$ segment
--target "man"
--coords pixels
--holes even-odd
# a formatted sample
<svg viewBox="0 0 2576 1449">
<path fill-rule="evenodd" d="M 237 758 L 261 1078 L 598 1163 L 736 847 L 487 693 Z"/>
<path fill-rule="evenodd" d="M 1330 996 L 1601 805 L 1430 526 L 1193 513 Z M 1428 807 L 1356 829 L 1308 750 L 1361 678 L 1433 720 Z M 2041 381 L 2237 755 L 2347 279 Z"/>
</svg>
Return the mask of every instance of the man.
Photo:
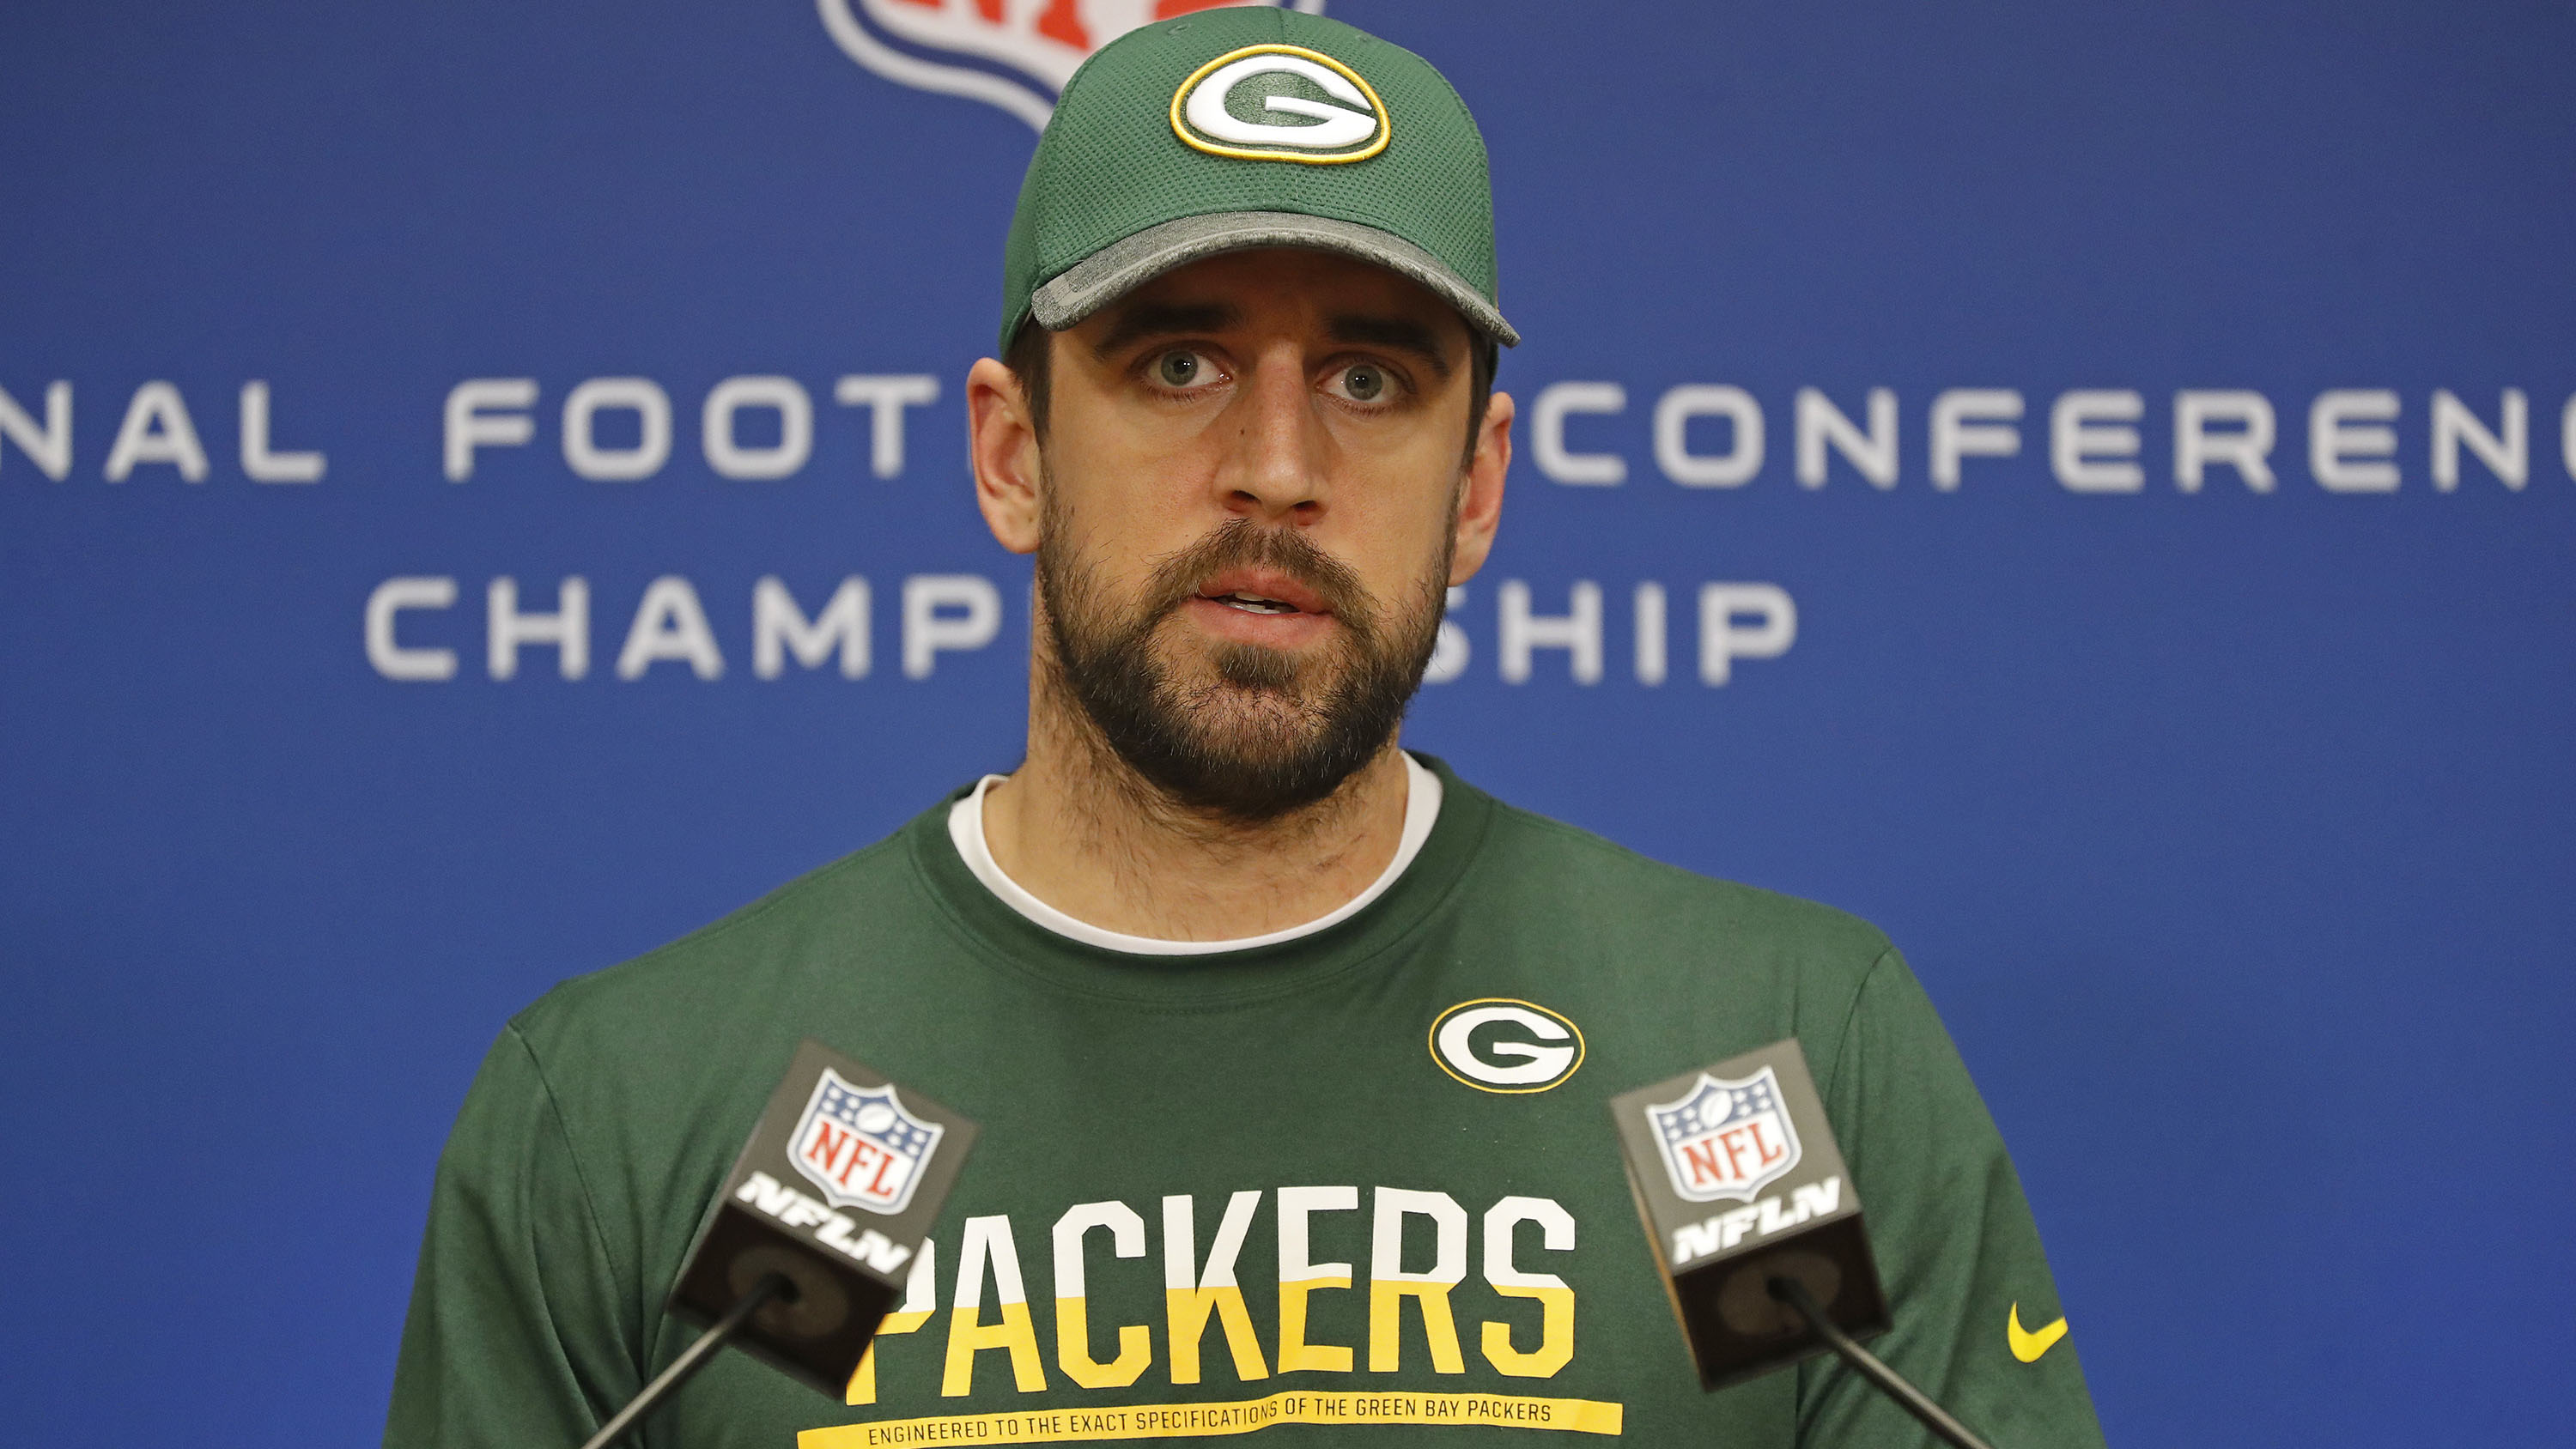
<svg viewBox="0 0 2576 1449">
<path fill-rule="evenodd" d="M 1071 84 L 1030 168 L 1009 242 L 1002 361 L 979 361 L 968 382 L 978 504 L 1002 545 L 1038 558 L 1027 759 L 940 804 L 894 836 L 650 957 L 562 986 L 510 1024 L 484 1066 L 443 1159 L 386 1440 L 393 1446 L 576 1444 L 695 1337 L 661 1306 L 715 1188 L 799 1038 L 815 1036 L 982 1122 L 976 1154 L 868 1360 L 835 1405 L 740 1354 L 721 1359 L 646 1426 L 646 1442 L 698 1446 L 1195 1437 L 1277 1427 L 1301 1444 L 1473 1443 L 1544 1427 L 1663 1443 L 1914 1445 L 1921 1431 L 1831 1361 L 1701 1394 L 1632 1211 L 1603 1106 L 1611 1095 L 1794 1034 L 1803 1042 L 1868 1213 L 1896 1320 L 1883 1354 L 2002 1445 L 2099 1443 L 2073 1347 L 2027 1336 L 2061 1317 L 2022 1194 L 1989 1119 L 1918 986 L 1878 932 L 1825 908 L 1689 875 L 1500 804 L 1395 741 L 1452 586 L 1481 566 L 1500 518 L 1513 403 L 1489 390 L 1496 347 L 1518 340 L 1497 308 L 1484 150 L 1465 108 L 1427 63 L 1343 25 L 1279 10 L 1242 8 L 1151 26 L 1107 47 Z"/>
</svg>

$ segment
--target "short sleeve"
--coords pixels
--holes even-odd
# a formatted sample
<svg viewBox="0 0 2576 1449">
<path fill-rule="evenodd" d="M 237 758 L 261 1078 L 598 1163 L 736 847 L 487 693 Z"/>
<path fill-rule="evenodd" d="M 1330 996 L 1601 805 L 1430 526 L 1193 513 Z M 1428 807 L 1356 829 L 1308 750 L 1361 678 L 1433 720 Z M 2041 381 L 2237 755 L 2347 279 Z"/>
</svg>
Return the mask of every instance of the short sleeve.
<svg viewBox="0 0 2576 1449">
<path fill-rule="evenodd" d="M 486 1056 L 441 1157 L 396 1371 L 385 1449 L 513 1449 L 578 1445 L 641 1386 L 639 1329 L 625 1303 L 557 1107 L 529 1046 L 515 1030 L 506 1030 Z"/>
<path fill-rule="evenodd" d="M 1822 1090 L 1858 1194 L 1895 1326 L 1865 1345 L 1999 1449 L 2096 1449 L 2104 1443 L 2074 1344 L 2058 1327 L 2064 1316 L 2029 1209 L 2000 1135 L 1934 1009 L 1902 958 L 1891 949 L 1870 969 L 1855 998 Z M 1810 1359 L 1800 1370 L 1801 1443 L 1834 1449 L 1924 1445 L 1926 1431 L 1835 1358 Z"/>
</svg>

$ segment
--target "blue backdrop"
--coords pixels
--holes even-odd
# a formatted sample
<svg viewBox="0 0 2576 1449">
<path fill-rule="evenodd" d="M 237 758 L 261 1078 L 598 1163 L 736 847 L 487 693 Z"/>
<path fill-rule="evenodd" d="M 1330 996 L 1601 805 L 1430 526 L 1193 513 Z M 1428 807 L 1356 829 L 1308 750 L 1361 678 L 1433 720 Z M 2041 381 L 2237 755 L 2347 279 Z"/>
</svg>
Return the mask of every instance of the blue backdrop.
<svg viewBox="0 0 2576 1449">
<path fill-rule="evenodd" d="M 1496 162 L 1505 306 L 1530 339 L 1502 368 L 1527 417 L 1498 553 L 1458 608 L 1457 678 L 1428 688 L 1407 735 L 1498 793 L 1692 867 L 1824 899 L 1874 918 L 1908 948 L 2015 1148 L 2113 1441 L 2214 1446 L 2551 1442 L 2569 1331 L 2576 680 L 2575 273 L 2575 11 L 2546 4 L 1567 4 L 1332 0 L 1330 11 L 1429 54 L 1479 110 Z M 504 1017 L 559 979 L 645 950 L 889 829 L 951 785 L 1013 762 L 1024 717 L 1025 573 L 982 533 L 963 472 L 962 374 L 992 331 L 1001 240 L 1045 70 L 887 29 L 878 0 L 86 6 L 23 0 L 0 15 L 0 1057 L 0 1391 L 13 1441 L 45 1445 L 357 1443 L 377 1433 L 435 1154 L 476 1060 Z M 866 584 L 866 655 L 760 658 L 762 578 L 812 617 L 850 576 Z M 587 585 L 586 671 L 535 642 L 495 676 L 493 581 L 550 614 L 569 576 Z M 732 377 L 758 383 L 709 450 L 706 398 Z M 450 398 L 473 379 L 524 380 L 458 421 Z M 1664 590 L 1662 675 L 1636 599 Z"/>
</svg>

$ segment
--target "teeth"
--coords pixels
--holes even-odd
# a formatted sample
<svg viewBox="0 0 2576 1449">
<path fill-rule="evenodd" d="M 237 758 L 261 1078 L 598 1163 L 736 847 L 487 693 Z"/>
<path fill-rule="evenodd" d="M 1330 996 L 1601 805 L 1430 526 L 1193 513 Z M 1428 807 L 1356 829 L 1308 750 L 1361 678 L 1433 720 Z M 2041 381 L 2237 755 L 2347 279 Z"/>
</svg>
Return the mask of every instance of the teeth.
<svg viewBox="0 0 2576 1449">
<path fill-rule="evenodd" d="M 1243 611 L 1264 614 L 1275 614 L 1296 612 L 1295 607 L 1282 601 L 1241 593 L 1234 593 L 1219 597 L 1218 601 Z"/>
</svg>

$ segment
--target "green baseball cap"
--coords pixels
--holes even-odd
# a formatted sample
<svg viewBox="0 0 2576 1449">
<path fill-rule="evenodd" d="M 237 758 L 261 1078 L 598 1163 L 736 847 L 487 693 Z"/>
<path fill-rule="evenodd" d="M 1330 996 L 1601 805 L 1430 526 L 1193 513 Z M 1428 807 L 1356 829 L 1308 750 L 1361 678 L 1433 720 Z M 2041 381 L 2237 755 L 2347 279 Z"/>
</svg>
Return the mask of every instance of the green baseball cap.
<svg viewBox="0 0 2576 1449">
<path fill-rule="evenodd" d="M 1344 254 L 1396 271 L 1442 296 L 1475 328 L 1505 346 L 1520 339 L 1499 311 L 1487 153 L 1470 112 L 1440 73 L 1418 55 L 1337 21 L 1279 7 L 1217 8 L 1133 30 L 1095 53 L 1068 82 L 1026 173 L 1006 246 L 1002 349 L 1031 316 L 1051 331 L 1070 327 L 1155 276 L 1210 255 L 1258 247 L 1307 247 Z"/>
</svg>

